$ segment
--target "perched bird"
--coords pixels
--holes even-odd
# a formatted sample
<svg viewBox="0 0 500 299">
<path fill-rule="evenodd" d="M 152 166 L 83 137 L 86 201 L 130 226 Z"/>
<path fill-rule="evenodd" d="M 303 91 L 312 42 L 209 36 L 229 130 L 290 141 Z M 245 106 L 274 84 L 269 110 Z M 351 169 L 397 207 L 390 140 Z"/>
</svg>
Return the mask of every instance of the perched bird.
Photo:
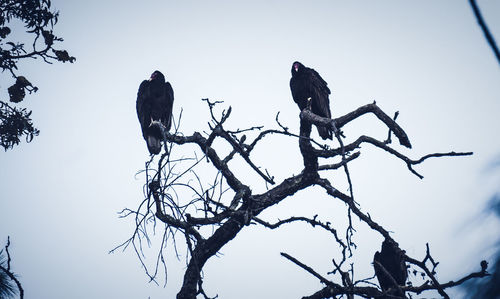
<svg viewBox="0 0 500 299">
<path fill-rule="evenodd" d="M 329 103 L 329 98 L 330 90 L 327 86 L 327 84 L 314 69 L 306 67 L 298 61 L 293 63 L 291 71 L 292 75 L 290 82 L 290 87 L 294 101 L 298 104 L 301 111 L 308 106 L 308 101 L 311 101 L 311 111 L 318 116 L 331 118 L 331 115 Z M 318 134 L 324 139 L 332 139 L 332 128 L 317 126 Z"/>
<path fill-rule="evenodd" d="M 394 289 L 388 294 L 404 297 L 404 292 L 402 292 L 394 285 L 394 281 L 399 286 L 405 286 L 406 281 L 408 276 L 406 264 L 404 260 L 404 252 L 398 246 L 398 244 L 391 240 L 385 239 L 382 244 L 381 251 L 374 254 L 374 266 L 375 272 L 381 288 L 384 292 L 389 289 Z M 386 274 L 388 273 L 392 276 L 390 277 Z M 385 270 L 381 269 L 381 265 Z"/>
<path fill-rule="evenodd" d="M 137 96 L 136 107 L 138 117 L 141 127 L 143 136 L 146 141 L 148 149 L 151 154 L 159 154 L 161 150 L 162 135 L 161 131 L 157 125 L 152 125 L 158 122 L 163 126 L 166 132 L 170 129 L 172 118 L 172 110 L 174 98 L 173 90 L 169 82 L 165 82 L 165 76 L 159 71 L 154 71 L 149 80 L 144 80 L 140 85 Z"/>
</svg>

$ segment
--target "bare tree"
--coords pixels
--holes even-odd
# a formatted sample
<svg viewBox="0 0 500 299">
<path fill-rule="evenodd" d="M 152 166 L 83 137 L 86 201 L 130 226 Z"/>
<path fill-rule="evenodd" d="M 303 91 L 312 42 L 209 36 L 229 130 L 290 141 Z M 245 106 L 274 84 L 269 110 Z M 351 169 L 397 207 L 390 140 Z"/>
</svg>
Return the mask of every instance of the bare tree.
<svg viewBox="0 0 500 299">
<path fill-rule="evenodd" d="M 247 226 L 253 224 L 273 229 L 292 223 L 301 223 L 328 232 L 337 243 L 341 259 L 332 261 L 332 274 L 338 278 L 337 283 L 285 252 L 282 256 L 317 278 L 325 285 L 323 289 L 303 298 L 315 299 L 360 296 L 366 298 L 402 298 L 430 290 L 435 290 L 445 298 L 449 298 L 445 289 L 458 285 L 472 278 L 486 276 L 486 262 L 481 263 L 477 271 L 455 281 L 440 283 L 436 277 L 437 262 L 432 258 L 428 244 L 426 254 L 421 260 L 408 256 L 384 227 L 363 210 L 354 199 L 348 164 L 360 156 L 360 145 L 369 144 L 387 153 L 389 157 L 400 159 L 410 172 L 423 178 L 413 167 L 432 157 L 467 156 L 473 153 L 467 152 L 432 153 L 417 159 L 411 159 L 391 146 L 391 134 L 395 136 L 403 147 L 412 148 L 407 133 L 396 123 L 397 112 L 393 119 L 382 111 L 375 102 L 361 107 L 345 115 L 332 119 L 316 116 L 307 106 L 300 114 L 300 134 L 293 133 L 279 122 L 279 112 L 276 117 L 277 129 L 266 129 L 259 127 L 231 130 L 226 127 L 226 122 L 231 115 L 231 107 L 217 115 L 215 106 L 221 103 L 204 99 L 210 112 L 209 130 L 204 133 L 196 132 L 188 137 L 181 134 L 177 125 L 173 134 L 164 132 L 166 150 L 153 168 L 153 158 L 146 163 L 145 198 L 136 209 L 123 209 L 122 217 L 135 217 L 135 230 L 130 238 L 112 251 L 133 246 L 150 280 L 155 281 L 162 268 L 166 272 L 164 253 L 168 240 L 172 240 L 176 251 L 182 238 L 185 242 L 189 256 L 182 286 L 177 295 L 178 299 L 202 297 L 209 298 L 203 288 L 202 270 L 207 260 L 215 255 Z M 332 200 L 344 202 L 347 207 L 345 216 L 348 223 L 346 232 L 339 232 L 335 226 L 322 218 L 321 211 L 314 217 L 295 216 L 273 223 L 259 217 L 262 212 L 271 206 L 275 206 L 294 196 L 297 192 L 318 185 Z M 297 139 L 304 166 L 302 172 L 277 183 L 267 169 L 260 167 L 251 157 L 252 152 L 264 138 L 270 138 L 277 134 Z M 353 255 L 354 247 L 359 246 L 353 239 L 355 232 L 352 217 L 357 218 L 385 240 L 381 252 L 375 254 L 374 265 L 380 287 L 370 278 L 357 279 L 352 268 L 346 261 Z M 346 144 L 341 128 L 366 113 L 372 113 L 389 128 L 388 138 L 383 141 L 364 134 Z M 230 162 L 238 155 L 268 185 L 267 191 L 254 194 L 244 175 L 237 176 Z M 162 242 L 153 269 L 144 263 L 144 242 L 151 243 L 149 235 L 158 228 L 158 224 L 162 225 Z M 339 146 L 331 148 L 315 141 L 310 137 L 312 124 L 332 128 Z M 349 185 L 349 194 L 343 193 L 320 173 L 343 170 Z M 410 271 L 423 276 L 424 282 L 414 283 L 407 278 Z M 182 148 L 183 157 L 174 159 L 176 148 Z M 216 142 L 226 144 L 226 151 L 214 146 Z M 203 165 L 209 165 L 210 170 L 203 169 Z M 193 156 L 186 155 L 192 149 Z M 371 265 L 356 265 L 364 268 Z"/>
<path fill-rule="evenodd" d="M 57 23 L 59 12 L 51 10 L 51 0 L 1 0 L 0 5 L 0 68 L 2 72 L 7 71 L 13 76 L 14 84 L 8 87 L 9 100 L 11 104 L 0 100 L 0 146 L 7 150 L 20 143 L 20 139 L 23 135 L 29 143 L 40 131 L 34 127 L 31 118 L 31 112 L 24 108 L 16 107 L 16 104 L 23 100 L 27 92 L 31 94 L 39 89 L 24 76 L 18 74 L 18 62 L 22 60 L 41 58 L 44 62 L 51 64 L 55 61 L 74 63 L 75 58 L 70 56 L 66 50 L 59 50 L 55 48 L 56 44 L 64 40 L 53 34 L 53 27 Z M 25 24 L 27 34 L 32 41 L 30 46 L 11 38 L 20 39 L 19 35 L 12 37 L 12 31 L 9 24 L 15 19 Z"/>
</svg>

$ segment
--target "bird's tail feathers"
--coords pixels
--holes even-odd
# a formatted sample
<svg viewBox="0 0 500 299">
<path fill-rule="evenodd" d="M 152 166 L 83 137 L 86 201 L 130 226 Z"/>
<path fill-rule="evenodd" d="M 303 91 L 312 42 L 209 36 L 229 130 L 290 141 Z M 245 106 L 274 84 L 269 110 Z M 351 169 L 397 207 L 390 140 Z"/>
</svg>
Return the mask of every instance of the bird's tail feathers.
<svg viewBox="0 0 500 299">
<path fill-rule="evenodd" d="M 158 154 L 161 152 L 161 139 L 156 137 L 156 136 L 149 135 L 147 138 L 147 146 L 150 153 L 153 154 L 157 155 Z"/>
<path fill-rule="evenodd" d="M 147 143 L 148 149 L 151 154 L 159 154 L 161 151 L 162 143 L 164 139 L 163 135 L 162 130 L 165 130 L 165 127 L 162 122 L 158 121 L 151 120 L 151 123 L 145 132 L 145 138 Z"/>
</svg>

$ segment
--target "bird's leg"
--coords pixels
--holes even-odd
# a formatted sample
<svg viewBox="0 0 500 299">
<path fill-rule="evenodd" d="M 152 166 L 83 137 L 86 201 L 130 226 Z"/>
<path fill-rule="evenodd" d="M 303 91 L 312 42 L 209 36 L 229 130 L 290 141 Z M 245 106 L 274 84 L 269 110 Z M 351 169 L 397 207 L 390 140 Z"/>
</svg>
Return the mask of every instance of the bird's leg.
<svg viewBox="0 0 500 299">
<path fill-rule="evenodd" d="M 312 107 L 311 109 L 312 103 L 312 99 L 313 98 L 309 97 L 307 99 L 307 109 L 311 111 L 312 111 Z"/>
<path fill-rule="evenodd" d="M 160 126 L 162 140 L 164 144 L 164 148 L 165 152 L 167 155 L 169 154 L 168 149 L 168 147 L 166 135 L 166 129 L 162 123 L 160 121 L 159 124 L 159 128 Z"/>
<path fill-rule="evenodd" d="M 342 131 L 341 131 L 336 127 L 335 120 L 332 119 L 330 123 L 331 126 L 334 133 L 336 137 L 340 136 L 344 138 L 345 138 L 345 136 Z"/>
</svg>

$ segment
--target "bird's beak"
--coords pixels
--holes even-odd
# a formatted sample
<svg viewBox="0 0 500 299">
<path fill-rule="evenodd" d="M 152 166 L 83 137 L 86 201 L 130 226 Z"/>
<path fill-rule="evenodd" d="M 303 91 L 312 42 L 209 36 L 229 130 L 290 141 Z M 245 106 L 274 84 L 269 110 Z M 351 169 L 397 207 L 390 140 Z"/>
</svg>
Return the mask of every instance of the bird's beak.
<svg viewBox="0 0 500 299">
<path fill-rule="evenodd" d="M 294 68 L 297 73 L 298 71 L 298 67 L 299 69 L 298 65 L 295 65 Z"/>
</svg>

